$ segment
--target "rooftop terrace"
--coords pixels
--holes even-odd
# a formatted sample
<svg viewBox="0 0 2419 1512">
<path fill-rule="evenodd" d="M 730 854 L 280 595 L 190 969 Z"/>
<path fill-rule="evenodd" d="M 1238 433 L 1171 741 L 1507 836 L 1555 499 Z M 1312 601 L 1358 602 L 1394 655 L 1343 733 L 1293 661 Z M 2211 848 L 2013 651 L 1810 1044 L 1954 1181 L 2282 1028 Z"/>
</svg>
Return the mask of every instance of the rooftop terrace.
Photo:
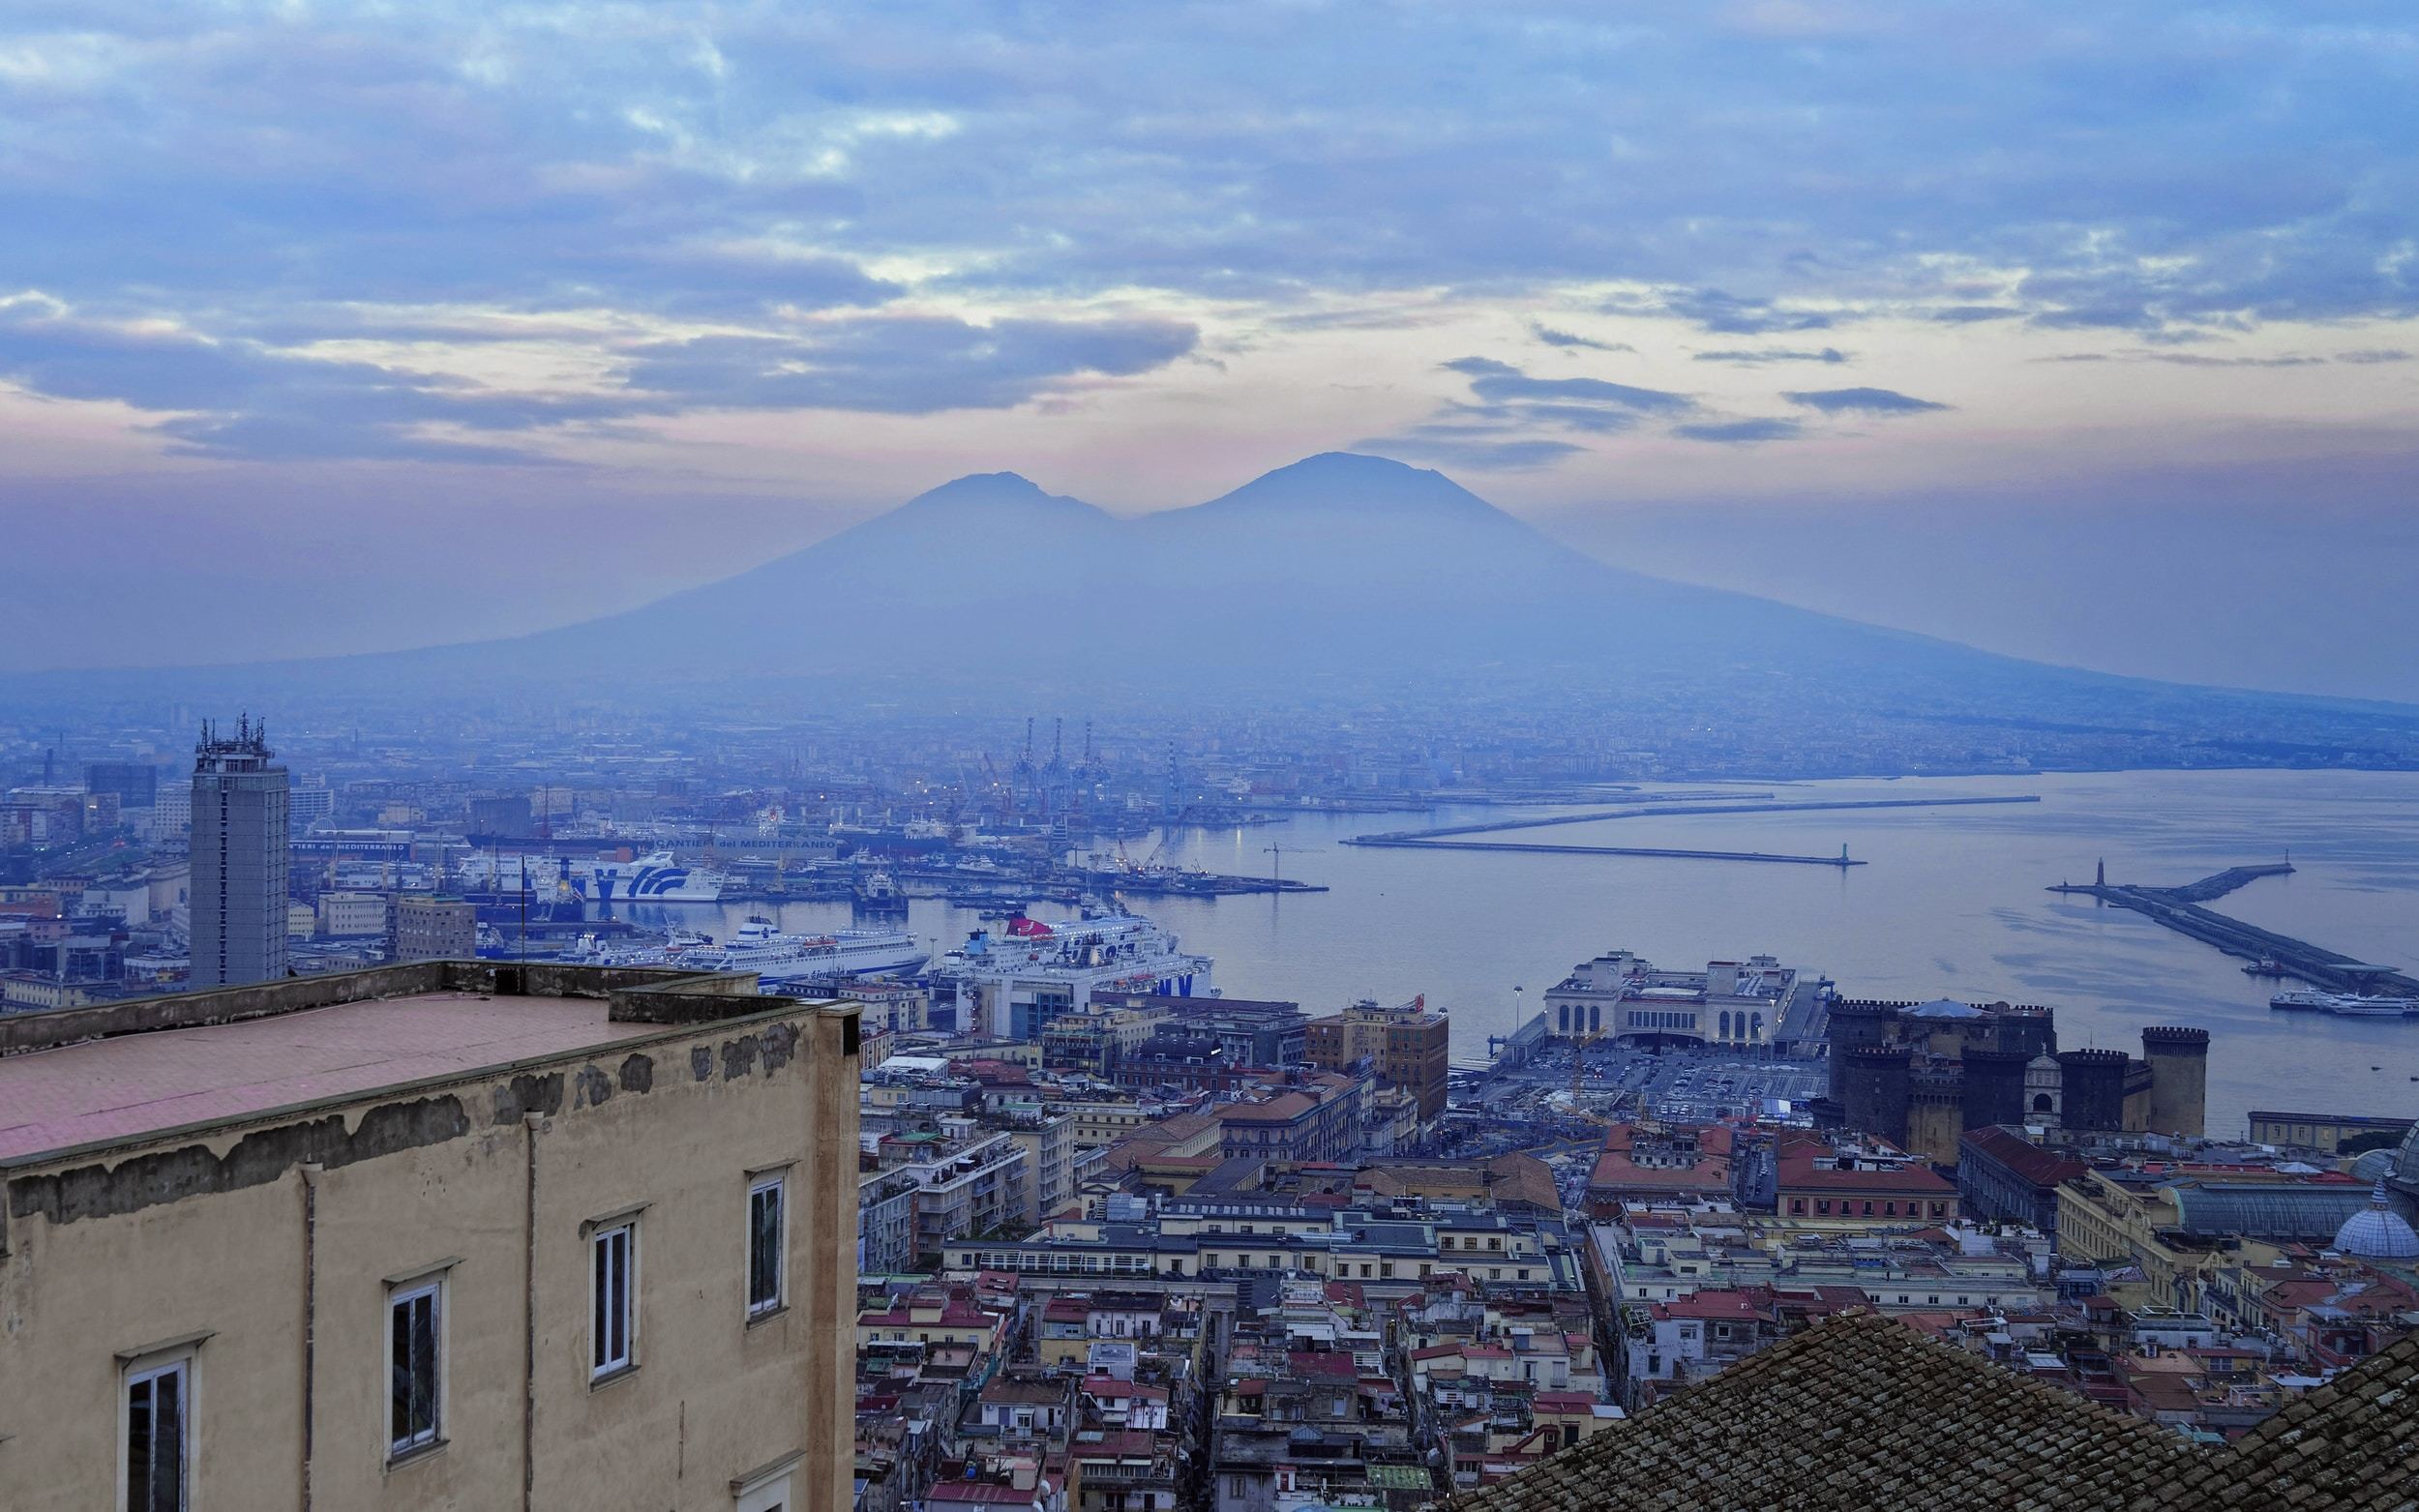
<svg viewBox="0 0 2419 1512">
<path fill-rule="evenodd" d="M 432 962 L 244 988 L 137 999 L 100 1007 L 0 1017 L 0 1165 L 29 1162 L 79 1146 L 121 1141 L 371 1093 L 378 1089 L 493 1070 L 658 1037 L 673 1028 L 774 1011 L 787 1000 L 757 995 L 754 977 Z"/>
</svg>

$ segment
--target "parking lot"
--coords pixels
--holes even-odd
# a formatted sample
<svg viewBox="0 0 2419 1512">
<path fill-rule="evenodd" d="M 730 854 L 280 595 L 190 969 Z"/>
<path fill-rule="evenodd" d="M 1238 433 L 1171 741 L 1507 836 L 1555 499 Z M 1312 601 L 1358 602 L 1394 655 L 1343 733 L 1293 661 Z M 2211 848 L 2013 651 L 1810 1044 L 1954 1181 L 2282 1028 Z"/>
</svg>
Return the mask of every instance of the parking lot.
<svg viewBox="0 0 2419 1512">
<path fill-rule="evenodd" d="M 1726 1116 L 1803 1113 L 1802 1104 L 1822 1093 L 1828 1076 L 1824 1062 L 1750 1056 L 1695 1047 L 1643 1050 L 1606 1044 L 1587 1048 L 1579 1102 L 1586 1111 L 1629 1117 L 1644 1113 L 1678 1121 L 1708 1121 Z M 1512 1116 L 1569 1111 L 1570 1048 L 1556 1046 L 1543 1052 L 1526 1067 L 1490 1078 L 1477 1089 L 1478 1100 L 1490 1111 Z"/>
</svg>

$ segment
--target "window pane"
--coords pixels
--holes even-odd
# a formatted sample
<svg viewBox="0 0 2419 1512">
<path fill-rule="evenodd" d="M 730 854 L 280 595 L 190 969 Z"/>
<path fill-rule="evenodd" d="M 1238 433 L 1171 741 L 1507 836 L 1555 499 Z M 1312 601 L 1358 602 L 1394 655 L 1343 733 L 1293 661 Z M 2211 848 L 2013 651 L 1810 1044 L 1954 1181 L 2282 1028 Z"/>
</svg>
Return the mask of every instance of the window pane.
<svg viewBox="0 0 2419 1512">
<path fill-rule="evenodd" d="M 410 1413 L 411 1375 L 409 1303 L 390 1301 L 390 1444 L 400 1445 L 408 1442 L 411 1433 Z"/>
<path fill-rule="evenodd" d="M 595 1331 L 594 1369 L 599 1372 L 620 1368 L 630 1363 L 630 1333 L 632 1320 L 631 1267 L 635 1236 L 631 1226 L 625 1225 L 595 1234 Z"/>
<path fill-rule="evenodd" d="M 416 1441 L 431 1441 L 435 1438 L 437 1400 L 437 1348 L 436 1325 L 437 1294 L 432 1291 L 414 1300 L 409 1310 L 412 1316 L 412 1374 L 411 1429 Z"/>
<path fill-rule="evenodd" d="M 130 1507 L 136 1512 L 146 1512 L 154 1505 L 150 1494 L 153 1431 L 153 1380 L 143 1379 L 130 1382 L 128 1389 L 128 1423 L 126 1452 L 126 1467 Z"/>
<path fill-rule="evenodd" d="M 751 1309 L 770 1308 L 779 1302 L 781 1290 L 781 1204 L 784 1189 L 777 1183 L 753 1190 L 750 1195 L 749 1302 Z"/>
<path fill-rule="evenodd" d="M 628 1335 L 630 1305 L 629 1290 L 629 1232 L 625 1230 L 615 1233 L 611 1247 L 612 1258 L 612 1291 L 611 1314 L 613 1341 L 612 1356 L 616 1363 L 626 1362 L 628 1355 Z"/>
<path fill-rule="evenodd" d="M 171 1369 L 155 1378 L 156 1428 L 153 1445 L 150 1508 L 158 1512 L 182 1512 L 186 1505 L 184 1481 L 185 1460 L 185 1434 L 182 1369 Z"/>
<path fill-rule="evenodd" d="M 592 1245 L 594 1265 L 592 1332 L 593 1349 L 592 1366 L 601 1371 L 612 1357 L 607 1311 L 609 1294 L 607 1235 L 598 1235 Z"/>
</svg>

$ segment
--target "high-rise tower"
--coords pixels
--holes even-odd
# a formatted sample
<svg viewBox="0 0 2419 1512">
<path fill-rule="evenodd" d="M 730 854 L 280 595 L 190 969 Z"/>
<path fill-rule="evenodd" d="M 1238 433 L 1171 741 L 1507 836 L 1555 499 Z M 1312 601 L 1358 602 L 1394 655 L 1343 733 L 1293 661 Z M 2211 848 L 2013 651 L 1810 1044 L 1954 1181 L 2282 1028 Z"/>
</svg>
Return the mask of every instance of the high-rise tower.
<svg viewBox="0 0 2419 1512">
<path fill-rule="evenodd" d="M 191 896 L 191 983 L 195 988 L 235 986 L 286 976 L 288 825 L 288 777 L 265 743 L 265 728 L 246 717 L 231 739 L 206 723 L 196 746 L 192 796 Z"/>
</svg>

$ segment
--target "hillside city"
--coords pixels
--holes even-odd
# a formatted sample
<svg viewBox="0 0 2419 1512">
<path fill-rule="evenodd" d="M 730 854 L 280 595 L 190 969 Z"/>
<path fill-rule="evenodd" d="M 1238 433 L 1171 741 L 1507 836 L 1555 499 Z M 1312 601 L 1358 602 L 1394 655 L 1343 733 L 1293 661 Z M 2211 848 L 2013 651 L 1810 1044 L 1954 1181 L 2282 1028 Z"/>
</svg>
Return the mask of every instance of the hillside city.
<svg viewBox="0 0 2419 1512">
<path fill-rule="evenodd" d="M 764 1484 L 845 1471 L 860 1512 L 1289 1512 L 1416 1507 L 1482 1492 L 1847 1318 L 1879 1317 L 1982 1365 L 2212 1447 L 2231 1444 L 2419 1329 L 2419 1128 L 2324 1107 L 2254 1111 L 2241 1138 L 2206 1127 L 2208 1029 L 2144 1022 L 2136 1050 L 2061 1042 L 2057 1004 L 1877 1000 L 1807 961 L 1653 962 L 1617 939 L 1558 974 L 1512 1031 L 1457 1055 L 1449 1003 L 1239 999 L 1215 988 L 1216 964 L 1151 920 L 1151 901 L 1304 889 L 1280 872 L 1226 876 L 1157 861 L 1149 835 L 1273 823 L 1291 810 L 1419 814 L 1444 797 L 1647 802 L 1693 795 L 1579 785 L 1580 769 L 1508 792 L 1481 748 L 1427 756 L 1287 753 L 1276 737 L 1150 747 L 1054 722 L 1022 727 L 1011 750 L 851 739 L 801 728 L 702 732 L 691 749 L 469 727 L 431 745 L 320 729 L 287 737 L 249 716 L 203 724 L 190 755 L 129 726 L 72 730 L 29 772 L 31 730 L 17 733 L 0 822 L 0 1099 L 16 1255 L 55 1260 L 10 1284 L 55 1318 L 82 1308 L 72 1258 L 164 1201 L 203 1230 L 241 1223 L 256 1181 L 419 1209 L 440 1232 L 468 1217 L 500 1133 L 455 1176 L 374 1175 L 478 1126 L 527 1131 L 530 1169 L 746 1157 L 745 1350 L 795 1326 L 803 1349 L 845 1349 L 851 1392 Z M 394 1464 L 472 1426 L 471 1346 L 438 1375 L 440 1309 L 470 1310 L 487 1257 L 391 1281 Z M 531 1286 L 590 1289 L 585 1386 L 633 1369 L 639 1237 L 672 1265 L 684 1185 L 581 1225 L 595 1273 L 552 1278 L 530 1233 Z M 727 1391 L 757 1367 L 659 1343 L 658 1392 Z M 735 935 L 637 921 L 613 903 L 762 906 Z M 811 1125 L 855 1148 L 854 1182 L 822 1145 L 801 1166 L 771 1109 L 801 1095 Z M 980 912 L 965 940 L 926 941 L 903 928 L 915 898 Z M 790 934 L 770 917 L 787 901 L 846 904 L 851 929 Z M 170 1342 L 146 1391 L 180 1389 L 199 1347 Z M 271 1126 L 320 1108 L 337 1122 L 298 1145 Z M 64 1348 L 50 1327 L 11 1349 Z"/>
</svg>

